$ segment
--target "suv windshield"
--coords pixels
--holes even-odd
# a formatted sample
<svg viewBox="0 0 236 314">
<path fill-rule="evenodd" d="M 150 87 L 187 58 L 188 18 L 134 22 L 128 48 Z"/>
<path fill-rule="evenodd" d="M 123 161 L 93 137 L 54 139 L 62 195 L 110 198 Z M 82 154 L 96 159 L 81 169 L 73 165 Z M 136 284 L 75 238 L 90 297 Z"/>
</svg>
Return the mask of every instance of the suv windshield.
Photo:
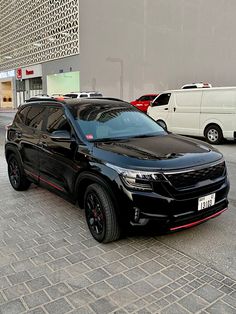
<svg viewBox="0 0 236 314">
<path fill-rule="evenodd" d="M 89 141 L 112 140 L 123 139 L 133 137 L 144 137 L 153 136 L 166 133 L 156 122 L 141 112 L 127 105 L 121 105 L 91 104 L 82 104 L 77 106 L 71 106 L 70 109 L 77 123 L 85 136 Z"/>
</svg>

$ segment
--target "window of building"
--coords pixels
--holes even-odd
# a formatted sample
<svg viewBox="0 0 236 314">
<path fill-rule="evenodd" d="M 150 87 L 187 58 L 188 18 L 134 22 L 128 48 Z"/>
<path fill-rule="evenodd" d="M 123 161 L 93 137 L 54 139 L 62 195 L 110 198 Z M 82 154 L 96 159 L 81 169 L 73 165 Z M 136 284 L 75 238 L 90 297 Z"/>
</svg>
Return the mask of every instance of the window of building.
<svg viewBox="0 0 236 314">
<path fill-rule="evenodd" d="M 25 91 L 25 80 L 16 80 L 16 92 L 21 92 Z"/>
<path fill-rule="evenodd" d="M 29 80 L 29 84 L 30 90 L 42 90 L 42 78 L 40 77 L 35 77 L 37 78 L 32 78 Z"/>
</svg>

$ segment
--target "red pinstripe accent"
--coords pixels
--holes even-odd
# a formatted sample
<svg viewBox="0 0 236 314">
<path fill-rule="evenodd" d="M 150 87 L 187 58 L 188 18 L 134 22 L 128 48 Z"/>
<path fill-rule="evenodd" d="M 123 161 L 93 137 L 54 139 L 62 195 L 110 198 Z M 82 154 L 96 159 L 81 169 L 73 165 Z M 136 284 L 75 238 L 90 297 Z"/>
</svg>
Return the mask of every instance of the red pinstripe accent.
<svg viewBox="0 0 236 314">
<path fill-rule="evenodd" d="M 63 188 L 60 187 L 51 182 L 44 179 L 40 176 L 39 179 L 49 185 L 61 191 L 63 191 Z"/>
<path fill-rule="evenodd" d="M 25 172 L 34 177 L 38 180 L 40 180 L 53 187 L 57 189 L 58 190 L 63 191 L 63 188 L 60 187 L 51 182 L 44 179 L 40 176 L 36 175 L 31 172 L 27 170 L 25 170 Z"/>
<path fill-rule="evenodd" d="M 212 218 L 216 217 L 228 209 L 229 208 L 226 208 L 212 215 L 200 220 L 187 224 L 184 225 L 171 228 L 169 229 L 172 231 L 185 228 L 189 228 L 196 225 L 200 223 L 208 220 Z"/>
<path fill-rule="evenodd" d="M 34 174 L 34 173 L 31 172 L 27 170 L 25 170 L 25 172 L 34 177 L 38 180 L 39 178 L 39 176 Z"/>
</svg>

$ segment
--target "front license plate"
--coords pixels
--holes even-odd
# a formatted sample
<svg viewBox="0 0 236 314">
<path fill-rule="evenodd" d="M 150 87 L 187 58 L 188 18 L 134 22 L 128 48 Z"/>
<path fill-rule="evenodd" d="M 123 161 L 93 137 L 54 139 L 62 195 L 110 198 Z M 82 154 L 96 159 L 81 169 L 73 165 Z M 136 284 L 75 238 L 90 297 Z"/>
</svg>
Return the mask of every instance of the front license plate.
<svg viewBox="0 0 236 314">
<path fill-rule="evenodd" d="M 202 197 L 198 199 L 198 211 L 208 208 L 214 205 L 215 203 L 215 193 L 213 194 Z"/>
</svg>

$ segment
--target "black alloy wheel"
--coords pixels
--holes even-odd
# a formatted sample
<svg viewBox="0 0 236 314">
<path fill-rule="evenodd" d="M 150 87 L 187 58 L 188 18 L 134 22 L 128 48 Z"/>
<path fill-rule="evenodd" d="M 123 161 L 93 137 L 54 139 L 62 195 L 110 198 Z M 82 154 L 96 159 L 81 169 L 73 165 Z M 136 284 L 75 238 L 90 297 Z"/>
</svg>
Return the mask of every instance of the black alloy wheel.
<svg viewBox="0 0 236 314">
<path fill-rule="evenodd" d="M 92 233 L 99 237 L 104 235 L 105 225 L 105 221 L 103 213 L 101 209 L 101 204 L 99 199 L 95 193 L 90 191 L 87 195 L 86 200 L 86 210 L 87 220 L 89 224 L 90 230 L 91 228 Z"/>
<path fill-rule="evenodd" d="M 9 176 L 11 184 L 15 187 L 18 187 L 20 182 L 20 173 L 18 164 L 15 158 L 11 158 L 11 160 L 9 162 Z"/>
<path fill-rule="evenodd" d="M 115 240 L 119 238 L 120 234 L 120 229 L 117 220 L 114 205 L 110 196 L 106 190 L 98 184 L 94 183 L 89 186 L 88 187 L 85 193 L 84 202 L 85 213 L 88 226 L 91 233 L 94 238 L 99 242 L 107 243 Z"/>
<path fill-rule="evenodd" d="M 14 189 L 20 191 L 27 190 L 29 187 L 31 183 L 28 180 L 25 175 L 22 167 L 21 164 L 18 159 L 15 155 L 11 155 L 8 160 L 8 173 L 9 179 L 11 184 Z"/>
</svg>

